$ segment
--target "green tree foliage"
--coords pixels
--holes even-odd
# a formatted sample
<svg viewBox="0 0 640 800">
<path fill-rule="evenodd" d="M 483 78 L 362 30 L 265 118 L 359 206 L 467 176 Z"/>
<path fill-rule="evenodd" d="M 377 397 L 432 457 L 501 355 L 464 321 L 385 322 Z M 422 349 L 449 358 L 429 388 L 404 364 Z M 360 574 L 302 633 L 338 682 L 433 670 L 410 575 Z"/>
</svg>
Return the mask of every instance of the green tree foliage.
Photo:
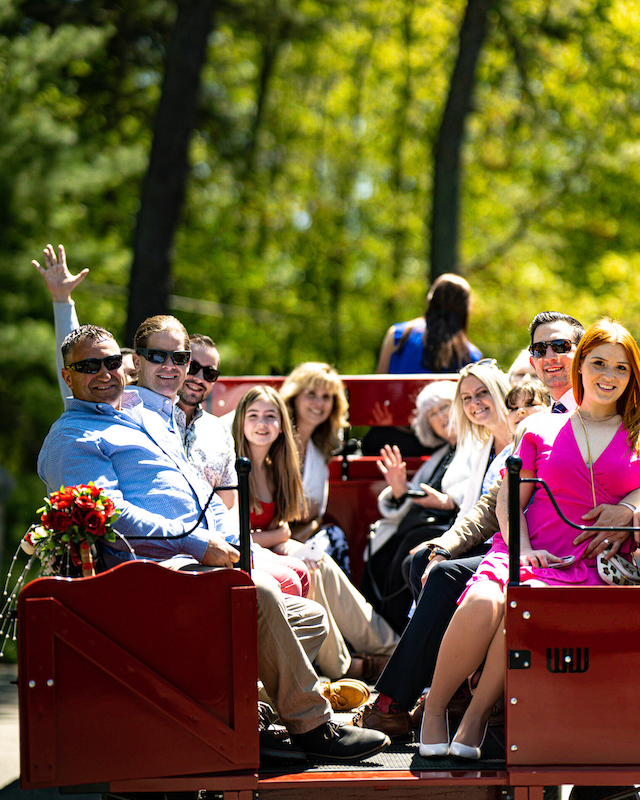
<svg viewBox="0 0 640 800">
<path fill-rule="evenodd" d="M 449 90 L 466 4 L 465 0 L 353 0 L 224 0 L 216 12 L 201 78 L 200 102 L 189 149 L 189 172 L 181 221 L 173 242 L 170 306 L 192 331 L 208 332 L 219 344 L 225 373 L 285 372 L 302 359 L 326 359 L 346 373 L 372 371 L 384 330 L 393 322 L 420 314 L 428 286 L 434 149 Z M 636 333 L 640 292 L 639 16 L 631 0 L 497 0 L 488 12 L 486 38 L 479 58 L 461 158 L 459 268 L 475 289 L 470 338 L 505 367 L 526 341 L 526 324 L 542 308 L 565 309 L 588 322 L 604 312 L 620 318 Z M 47 428 L 61 410 L 54 381 L 51 311 L 46 291 L 29 263 L 48 241 L 66 244 L 72 268 L 91 267 L 89 279 L 76 294 L 81 319 L 107 325 L 122 339 L 135 227 L 178 0 L 8 0 L 0 6 L 0 208 L 2 381 L 0 403 L 10 429 L 1 433 L 3 464 L 19 479 L 7 516 L 14 538 L 28 526 L 42 489 L 34 475 L 36 455 Z"/>
</svg>

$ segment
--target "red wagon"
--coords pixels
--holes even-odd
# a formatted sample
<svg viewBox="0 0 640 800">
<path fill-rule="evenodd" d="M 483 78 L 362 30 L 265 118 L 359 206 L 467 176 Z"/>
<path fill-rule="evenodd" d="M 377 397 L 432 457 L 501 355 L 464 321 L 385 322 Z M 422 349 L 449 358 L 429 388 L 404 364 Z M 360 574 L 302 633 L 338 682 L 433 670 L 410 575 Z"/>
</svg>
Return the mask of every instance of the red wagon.
<svg viewBox="0 0 640 800">
<path fill-rule="evenodd" d="M 99 792 L 110 796 L 151 799 L 151 795 L 252 800 L 256 792 L 272 798 L 363 797 L 406 798 L 409 792 L 432 798 L 495 798 L 509 795 L 516 800 L 542 800 L 546 788 L 570 783 L 579 786 L 631 786 L 640 782 L 640 738 L 637 734 L 635 677 L 640 674 L 640 595 L 636 587 L 539 588 L 511 585 L 507 591 L 506 646 L 507 666 L 505 742 L 497 735 L 495 753 L 471 768 L 452 758 L 430 763 L 420 758 L 415 745 L 403 745 L 351 767 L 311 764 L 293 771 L 268 771 L 260 768 L 257 726 L 256 594 L 249 577 L 237 569 L 191 574 L 170 572 L 151 562 L 128 562 L 93 578 L 41 578 L 27 585 L 18 599 L 18 627 L 22 789 L 58 786 L 66 792 Z M 330 512 L 351 536 L 352 558 L 361 553 L 368 525 L 376 516 L 375 498 L 381 487 L 373 460 L 347 455 L 332 464 Z M 405 425 L 416 394 L 428 378 L 385 378 L 347 378 L 353 423 L 368 419 L 374 402 L 398 395 L 389 407 L 396 423 Z M 224 380 L 214 404 L 231 396 L 241 381 Z M 358 504 L 358 529 L 349 524 L 351 508 Z M 241 383 L 261 382 L 265 379 L 246 378 Z"/>
</svg>

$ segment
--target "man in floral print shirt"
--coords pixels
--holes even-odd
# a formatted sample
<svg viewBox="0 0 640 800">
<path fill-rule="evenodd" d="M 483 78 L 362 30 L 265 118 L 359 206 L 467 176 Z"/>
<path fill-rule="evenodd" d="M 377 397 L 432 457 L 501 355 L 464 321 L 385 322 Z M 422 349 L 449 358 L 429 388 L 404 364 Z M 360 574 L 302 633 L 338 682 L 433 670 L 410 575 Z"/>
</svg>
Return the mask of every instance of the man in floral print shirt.
<svg viewBox="0 0 640 800">
<path fill-rule="evenodd" d="M 214 343 L 207 335 L 195 334 L 189 337 L 192 356 L 190 366 L 183 385 L 178 391 L 178 400 L 174 412 L 174 422 L 183 442 L 188 457 L 213 488 L 237 485 L 237 477 L 235 466 L 235 449 L 230 431 L 219 419 L 202 408 L 202 404 L 210 395 L 219 373 L 220 356 Z M 219 489 L 218 495 L 230 509 L 235 504 L 236 494 L 233 490 Z"/>
</svg>

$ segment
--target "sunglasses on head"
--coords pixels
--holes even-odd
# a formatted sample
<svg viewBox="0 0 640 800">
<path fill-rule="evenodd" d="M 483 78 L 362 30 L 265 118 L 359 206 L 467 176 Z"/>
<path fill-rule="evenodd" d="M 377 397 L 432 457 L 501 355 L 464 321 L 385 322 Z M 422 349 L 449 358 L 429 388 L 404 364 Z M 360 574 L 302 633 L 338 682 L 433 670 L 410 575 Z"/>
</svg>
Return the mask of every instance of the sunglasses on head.
<svg viewBox="0 0 640 800">
<path fill-rule="evenodd" d="M 214 367 L 201 365 L 198 361 L 192 359 L 188 372 L 189 375 L 196 375 L 201 369 L 202 371 L 204 380 L 208 382 L 214 383 L 220 375 L 220 371 Z"/>
<path fill-rule="evenodd" d="M 66 365 L 66 369 L 71 369 L 77 372 L 87 374 L 96 374 L 100 371 L 103 364 L 109 372 L 116 371 L 121 367 L 123 358 L 121 354 L 116 354 L 101 359 L 97 358 L 92 358 Z"/>
<path fill-rule="evenodd" d="M 557 340 L 543 341 L 534 343 L 530 345 L 529 350 L 533 358 L 541 358 L 545 356 L 549 346 L 555 354 L 565 354 L 571 351 L 573 344 L 572 340 L 564 339 L 555 339 Z"/>
<path fill-rule="evenodd" d="M 169 356 L 176 366 L 183 366 L 189 363 L 191 350 L 169 351 L 139 347 L 136 347 L 136 354 L 140 355 L 150 362 L 156 364 L 163 364 Z"/>
</svg>

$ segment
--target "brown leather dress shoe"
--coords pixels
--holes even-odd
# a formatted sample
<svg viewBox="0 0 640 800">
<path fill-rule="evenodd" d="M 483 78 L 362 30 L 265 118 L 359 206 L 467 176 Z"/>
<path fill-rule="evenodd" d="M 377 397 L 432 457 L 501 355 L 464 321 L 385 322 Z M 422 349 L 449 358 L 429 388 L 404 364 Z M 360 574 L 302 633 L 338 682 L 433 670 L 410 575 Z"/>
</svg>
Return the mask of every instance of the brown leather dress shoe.
<svg viewBox="0 0 640 800">
<path fill-rule="evenodd" d="M 343 677 L 354 678 L 373 684 L 379 677 L 389 660 L 391 656 L 381 655 L 377 655 L 355 654 L 352 658 L 350 667 Z"/>
<path fill-rule="evenodd" d="M 355 709 L 363 705 L 370 699 L 371 693 L 368 686 L 361 681 L 354 679 L 346 679 L 344 678 L 337 681 L 325 683 L 321 685 L 322 694 L 329 700 L 331 706 L 334 711 L 345 712 Z"/>
<path fill-rule="evenodd" d="M 349 724 L 355 726 L 382 731 L 392 738 L 401 737 L 406 737 L 412 733 L 413 727 L 409 713 L 405 711 L 393 714 L 380 711 L 375 704 L 369 704 L 356 713 Z"/>
</svg>

